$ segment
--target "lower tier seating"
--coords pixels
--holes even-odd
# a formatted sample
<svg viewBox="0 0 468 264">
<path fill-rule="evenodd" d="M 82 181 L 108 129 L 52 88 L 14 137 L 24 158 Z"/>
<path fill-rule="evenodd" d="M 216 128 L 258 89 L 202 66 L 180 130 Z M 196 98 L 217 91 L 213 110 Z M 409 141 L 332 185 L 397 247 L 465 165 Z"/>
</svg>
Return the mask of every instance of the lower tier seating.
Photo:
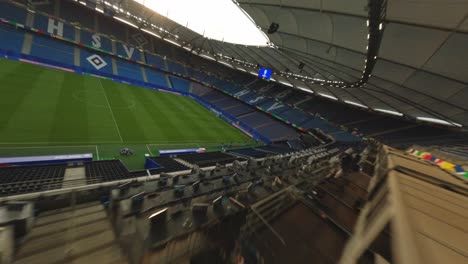
<svg viewBox="0 0 468 264">
<path fill-rule="evenodd" d="M 272 145 L 257 147 L 256 149 L 272 153 L 281 154 L 286 153 L 293 152 L 293 151 L 290 147 L 285 144 L 280 144 L 278 145 Z"/>
<path fill-rule="evenodd" d="M 266 152 L 257 150 L 255 149 L 250 148 L 246 149 L 243 149 L 233 150 L 229 152 L 233 154 L 243 156 L 257 158 L 263 158 L 270 155 Z"/>
<path fill-rule="evenodd" d="M 232 155 L 226 153 L 216 152 L 206 152 L 208 153 L 204 153 L 185 155 L 181 155 L 177 157 L 189 163 L 197 165 L 201 167 L 205 167 L 214 166 L 217 164 L 219 164 L 223 165 L 231 163 L 236 160 L 245 160 L 244 158 L 236 157 Z"/>
<path fill-rule="evenodd" d="M 125 179 L 129 178 L 129 174 L 128 171 L 121 161 L 117 160 L 112 160 L 110 161 L 101 161 L 89 163 L 86 164 L 85 167 L 87 183 L 89 184 L 103 182 L 113 181 Z"/>
<path fill-rule="evenodd" d="M 50 165 L 40 166 L 18 167 L 12 167 L 0 168 L 0 196 L 4 196 L 20 194 L 60 188 L 65 173 L 66 165 Z"/>
<path fill-rule="evenodd" d="M 151 159 L 157 163 L 157 164 L 161 166 L 161 168 L 151 170 L 151 174 L 155 174 L 163 172 L 173 172 L 178 171 L 189 170 L 190 168 L 169 157 L 155 157 Z"/>
</svg>

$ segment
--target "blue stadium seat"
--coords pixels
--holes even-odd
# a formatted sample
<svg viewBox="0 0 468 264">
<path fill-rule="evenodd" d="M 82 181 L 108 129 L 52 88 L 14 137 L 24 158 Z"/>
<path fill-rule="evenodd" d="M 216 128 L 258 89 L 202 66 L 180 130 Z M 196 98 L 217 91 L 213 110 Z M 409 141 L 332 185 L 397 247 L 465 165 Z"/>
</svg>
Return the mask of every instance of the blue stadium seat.
<svg viewBox="0 0 468 264">
<path fill-rule="evenodd" d="M 34 21 L 34 28 L 41 30 L 48 33 L 49 18 L 49 17 L 44 16 L 36 13 Z M 63 37 L 68 39 L 75 40 L 75 28 L 72 26 L 66 23 L 60 22 L 56 19 L 52 19 L 55 26 L 59 23 L 63 24 Z M 53 32 L 49 32 L 55 35 L 58 35 L 58 31 L 54 30 Z"/>
<path fill-rule="evenodd" d="M 290 109 L 290 107 L 286 105 L 272 99 L 270 99 L 265 102 L 258 105 L 261 109 L 265 110 L 265 111 L 273 113 L 278 114 L 285 111 Z"/>
<path fill-rule="evenodd" d="M 117 21 L 111 17 L 105 16 L 96 16 L 99 26 L 99 32 L 106 35 L 113 36 L 117 39 L 121 40 L 122 41 L 126 41 L 125 37 L 126 35 L 126 27 L 121 24 Z M 117 26 L 117 25 L 121 25 L 122 26 Z"/>
<path fill-rule="evenodd" d="M 159 68 L 160 69 L 167 70 L 165 64 L 164 59 L 161 57 L 157 55 L 154 55 L 149 53 L 145 53 L 146 59 L 146 63 L 152 65 L 153 65 Z"/>
<path fill-rule="evenodd" d="M 267 115 L 260 112 L 255 112 L 253 113 L 243 117 L 239 118 L 239 120 L 245 123 L 254 128 L 257 127 L 270 123 L 277 122 L 271 117 Z"/>
<path fill-rule="evenodd" d="M 12 20 L 18 23 L 25 24 L 27 11 L 23 8 L 12 4 L 5 1 L 0 1 L 0 10 L 2 10 L 0 17 L 5 19 Z"/>
<path fill-rule="evenodd" d="M 233 116 L 239 116 L 252 112 L 257 111 L 254 109 L 246 105 L 239 103 L 239 105 L 223 109 L 224 110 L 228 113 Z"/>
<path fill-rule="evenodd" d="M 315 118 L 313 119 L 309 119 L 308 121 L 301 125 L 304 128 L 310 130 L 316 128 L 317 128 L 325 132 L 330 133 L 340 131 L 340 128 L 337 127 L 332 125 L 326 121 L 321 119 Z"/>
<path fill-rule="evenodd" d="M 92 46 L 99 49 L 104 50 L 111 52 L 112 52 L 112 41 L 107 37 L 103 35 L 96 34 L 96 33 L 85 30 L 81 30 L 80 38 L 80 42 L 87 45 Z M 95 36 L 94 36 L 94 40 L 92 35 L 97 35 Z"/>
<path fill-rule="evenodd" d="M 258 95 L 256 96 L 254 96 L 250 98 L 246 98 L 246 102 L 252 105 L 258 105 L 262 104 L 267 101 L 270 100 L 269 98 Z"/>
<path fill-rule="evenodd" d="M 187 73 L 184 66 L 178 63 L 168 60 L 167 59 L 168 67 L 169 67 L 169 71 L 177 73 L 184 75 L 187 75 Z"/>
<path fill-rule="evenodd" d="M 19 53 L 20 53 L 23 45 L 24 37 L 24 33 L 17 30 L 11 27 L 6 25 L 0 24 L 0 49 L 2 49 L 12 51 Z"/>
<path fill-rule="evenodd" d="M 109 56 L 98 53 L 93 53 L 85 49 L 81 49 L 80 52 L 80 66 L 83 68 L 94 71 L 98 71 L 109 74 L 113 74 L 112 63 L 111 57 Z M 92 63 L 88 61 L 88 58 L 92 58 L 97 56 L 105 62 L 106 66 L 103 67 L 99 69 L 95 67 L 94 67 Z"/>
<path fill-rule="evenodd" d="M 187 69 L 187 70 L 190 76 L 191 76 L 196 79 L 200 81 L 206 81 L 206 79 L 208 76 L 208 75 L 202 72 L 198 71 L 188 68 Z"/>
<path fill-rule="evenodd" d="M 261 134 L 268 138 L 272 141 L 276 141 L 288 139 L 297 138 L 298 137 L 298 133 L 291 127 L 284 124 L 278 121 L 269 125 L 261 127 L 257 129 Z"/>
<path fill-rule="evenodd" d="M 130 62 L 118 59 L 115 59 L 118 71 L 119 76 L 135 80 L 142 81 L 143 81 L 143 77 L 141 67 L 140 65 Z"/>
<path fill-rule="evenodd" d="M 192 85 L 192 89 L 191 93 L 196 95 L 201 96 L 207 93 L 212 90 L 212 89 L 205 86 L 201 85 L 197 83 L 193 83 Z"/>
<path fill-rule="evenodd" d="M 332 135 L 337 141 L 342 142 L 358 142 L 361 140 L 360 138 L 349 133 L 344 131 L 342 132 L 341 132 L 333 134 Z"/>
<path fill-rule="evenodd" d="M 74 1 L 60 1 L 60 5 L 59 16 L 63 19 L 70 22 L 79 22 L 83 26 L 94 30 L 95 22 L 94 20 L 95 16 L 95 12 L 89 12 L 89 10 L 84 8 L 78 8 L 79 3 Z M 53 14 L 53 12 L 48 12 L 49 14 Z M 90 4 L 90 2 L 87 3 Z"/>
<path fill-rule="evenodd" d="M 166 77 L 164 73 L 159 71 L 146 68 L 146 74 L 148 82 L 155 85 L 162 86 L 166 88 L 167 88 L 171 87 L 168 85 Z"/>
<path fill-rule="evenodd" d="M 61 41 L 55 40 L 51 38 L 47 37 L 43 37 L 39 35 L 34 35 L 31 50 L 31 55 L 51 60 L 69 65 L 74 65 L 74 46 Z"/>
<path fill-rule="evenodd" d="M 279 116 L 286 120 L 287 120 L 292 123 L 297 125 L 301 124 L 310 118 L 312 117 L 302 111 L 295 108 L 293 108 L 280 114 Z"/>
<path fill-rule="evenodd" d="M 227 96 L 224 96 L 226 97 L 218 101 L 213 102 L 214 105 L 222 109 L 227 108 L 240 104 L 240 102 L 239 101 Z"/>
<path fill-rule="evenodd" d="M 132 59 L 132 60 L 141 61 L 141 53 L 139 49 L 133 46 L 124 44 L 119 42 L 115 42 L 116 46 L 117 54 L 125 58 Z"/>
<path fill-rule="evenodd" d="M 229 152 L 238 155 L 250 157 L 257 158 L 263 158 L 269 155 L 267 152 L 261 151 L 254 149 L 251 148 L 247 149 L 243 149 L 233 150 Z"/>
<path fill-rule="evenodd" d="M 172 84 L 173 88 L 180 91 L 186 92 L 188 93 L 190 89 L 190 82 L 187 80 L 172 76 L 170 76 L 170 77 Z"/>
</svg>

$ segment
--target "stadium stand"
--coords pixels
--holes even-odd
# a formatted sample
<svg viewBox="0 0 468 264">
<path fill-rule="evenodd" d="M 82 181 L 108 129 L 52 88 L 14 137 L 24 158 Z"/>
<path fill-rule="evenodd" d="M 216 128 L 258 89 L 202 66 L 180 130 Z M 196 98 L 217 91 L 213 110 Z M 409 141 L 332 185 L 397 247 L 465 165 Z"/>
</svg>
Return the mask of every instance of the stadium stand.
<svg viewBox="0 0 468 264">
<path fill-rule="evenodd" d="M 120 160 L 113 160 L 111 161 L 103 161 L 87 163 L 85 166 L 86 175 L 86 179 L 88 184 L 103 182 L 113 181 L 130 178 L 127 170 Z"/>
<path fill-rule="evenodd" d="M 15 195 L 25 193 L 29 193 L 61 188 L 61 183 L 65 173 L 66 165 L 44 165 L 42 166 L 33 166 L 11 167 L 0 168 L 0 195 L 3 196 Z"/>
<path fill-rule="evenodd" d="M 187 73 L 184 66 L 176 62 L 175 62 L 168 60 L 167 59 L 168 69 L 170 71 L 184 75 L 187 75 Z"/>
<path fill-rule="evenodd" d="M 164 59 L 157 55 L 145 52 L 146 63 L 153 65 L 160 69 L 167 70 Z"/>
<path fill-rule="evenodd" d="M 263 158 L 269 156 L 269 153 L 262 151 L 257 150 L 255 149 L 250 148 L 246 149 L 241 149 L 233 150 L 229 151 L 229 152 L 240 156 L 258 158 Z"/>
<path fill-rule="evenodd" d="M 276 145 L 271 145 L 258 147 L 255 149 L 259 150 L 272 153 L 279 154 L 283 154 L 293 152 L 293 150 L 286 144 L 274 144 Z"/>
<path fill-rule="evenodd" d="M 169 87 L 168 82 L 167 84 L 166 74 L 165 76 L 162 72 L 153 70 L 151 69 L 145 69 L 148 82 L 165 87 Z"/>
<path fill-rule="evenodd" d="M 17 52 L 21 52 L 22 46 L 23 46 L 24 34 L 7 25 L 1 24 L 0 25 L 0 36 L 2 40 L 2 44 L 1 44 L 0 48 L 5 50 Z"/>
<path fill-rule="evenodd" d="M 48 60 L 81 73 L 103 75 L 109 78 L 152 88 L 154 84 L 166 88 L 170 87 L 196 100 L 229 122 L 265 137 L 274 143 L 252 148 L 182 155 L 175 157 L 144 157 L 158 164 L 160 168 L 130 172 L 119 159 L 83 163 L 0 168 L 0 263 L 228 263 L 235 259 L 240 263 L 437 263 L 467 263 L 466 205 L 468 194 L 467 181 L 468 136 L 455 128 L 449 129 L 433 125 L 424 125 L 406 117 L 396 118 L 314 96 L 323 89 L 314 83 L 314 95 L 273 83 L 201 58 L 156 38 L 134 50 L 127 43 L 137 44 L 132 36 L 140 32 L 97 12 L 89 13 L 90 2 L 49 0 L 31 12 L 5 1 L 0 2 L 1 17 L 32 25 L 34 30 L 0 23 L 0 52 L 35 60 Z M 83 42 L 79 44 L 55 39 L 36 31 L 48 32 L 49 17 L 39 11 L 89 27 L 107 36 L 74 27 L 65 21 L 63 38 Z M 321 12 L 332 14 L 338 34 L 342 15 L 365 23 L 367 16 L 329 11 L 327 4 Z M 66 185 L 68 171 L 83 171 L 80 185 Z M 379 25 L 393 29 L 409 25 L 389 20 Z M 336 46 L 333 53 L 337 62 L 342 63 L 342 47 Z M 94 66 L 89 58 L 97 55 L 103 68 Z M 406 153 L 378 142 L 402 149 L 411 147 Z M 130 158 L 144 158 L 141 152 Z M 291 7 L 281 6 L 280 13 Z M 90 47 L 101 48 L 106 52 L 94 50 Z M 460 37 L 459 29 L 452 37 Z M 94 39 L 100 35 L 99 45 Z M 302 127 L 297 130 L 290 123 Z"/>
<path fill-rule="evenodd" d="M 273 141 L 280 141 L 290 139 L 294 139 L 298 137 L 299 133 L 292 128 L 283 124 L 279 123 L 275 123 L 275 124 L 266 125 L 258 128 L 258 131 L 261 131 L 262 134 L 269 138 Z"/>
<path fill-rule="evenodd" d="M 62 21 L 56 20 L 56 19 L 44 16 L 35 16 L 34 22 L 34 26 L 35 28 L 52 34 L 57 35 L 61 33 L 63 34 L 62 37 L 74 40 L 75 38 L 75 28 L 71 25 L 67 23 L 63 23 Z M 58 31 L 58 29 L 54 28 L 49 28 L 49 24 L 53 25 L 57 25 L 60 24 L 63 28 L 63 32 L 62 30 Z"/>
<path fill-rule="evenodd" d="M 155 174 L 163 172 L 169 172 L 182 171 L 190 169 L 190 168 L 172 158 L 168 157 L 152 157 L 154 158 L 150 158 L 162 167 L 160 168 L 159 168 L 151 170 L 151 174 Z"/>
<path fill-rule="evenodd" d="M 125 77 L 130 79 L 139 81 L 143 81 L 142 71 L 140 66 L 134 64 L 126 61 L 120 60 L 114 60 L 116 61 L 117 69 L 119 76 Z"/>
<path fill-rule="evenodd" d="M 306 114 L 300 110 L 293 108 L 291 109 L 286 111 L 278 115 L 282 118 L 294 124 L 300 125 L 306 121 L 311 118 L 311 116 Z"/>
<path fill-rule="evenodd" d="M 60 7 L 59 17 L 67 21 L 72 22 L 77 22 L 83 27 L 91 29 L 95 29 L 95 17 L 92 13 L 88 12 L 76 12 L 76 4 L 68 1 L 53 0 L 55 1 L 49 1 L 55 4 L 56 1 L 60 1 Z M 51 10 L 53 5 L 39 5 L 39 9 L 43 8 L 42 10 L 51 14 L 55 14 L 55 10 L 45 11 L 44 9 L 49 6 Z"/>
<path fill-rule="evenodd" d="M 12 4 L 5 1 L 1 1 L 3 2 L 0 2 L 0 7 L 2 11 L 2 13 L 1 17 L 7 19 L 20 22 L 26 21 L 26 10 L 22 7 L 15 5 Z"/>
<path fill-rule="evenodd" d="M 87 263 L 126 263 L 127 261 L 119 245 L 103 205 L 97 202 L 91 202 L 70 207 L 52 210 L 44 211 L 35 219 L 27 238 L 19 248 L 15 255 L 15 263 L 55 263 L 64 262 Z M 66 250 L 71 246 L 74 250 Z"/>
<path fill-rule="evenodd" d="M 242 161 L 244 158 L 234 156 L 226 153 L 218 152 L 209 152 L 205 153 L 201 153 L 188 155 L 180 155 L 177 157 L 189 163 L 200 166 L 201 167 L 207 167 L 214 166 L 218 164 L 223 165 L 231 163 L 236 160 Z"/>
<path fill-rule="evenodd" d="M 124 36 L 126 36 L 125 27 L 121 26 L 115 26 L 115 21 L 112 17 L 102 16 L 97 16 L 96 19 L 99 26 L 98 30 L 97 28 L 96 30 L 101 33 L 112 37 L 118 40 L 125 41 Z"/>
<path fill-rule="evenodd" d="M 241 121 L 248 124 L 250 126 L 255 128 L 256 127 L 264 126 L 266 124 L 274 122 L 274 119 L 270 117 L 259 112 L 255 112 L 253 113 L 241 116 L 239 119 Z"/>
<path fill-rule="evenodd" d="M 95 71 L 97 70 L 95 66 L 93 65 L 92 60 L 95 56 L 94 57 L 95 54 L 87 50 L 83 49 L 81 50 L 80 51 L 80 62 L 81 67 L 90 71 Z M 109 56 L 104 55 L 100 54 L 98 60 L 105 63 L 107 65 L 106 66 L 99 69 L 99 72 L 110 75 L 113 74 L 113 67 L 111 67 L 112 63 L 112 58 Z"/>
<path fill-rule="evenodd" d="M 120 43 L 116 43 L 117 55 L 122 56 L 122 57 L 136 61 L 141 61 L 141 51 L 133 46 Z"/>
<path fill-rule="evenodd" d="M 354 109 L 350 112 L 350 108 L 341 104 L 337 104 L 318 98 L 314 98 L 297 106 L 312 114 L 320 114 L 332 123 L 348 125 L 350 130 L 355 128 L 367 135 L 371 135 L 364 130 L 370 130 L 371 133 L 386 133 L 389 131 L 383 130 L 375 129 L 365 124 L 362 125 L 362 129 L 360 129 L 360 122 L 367 120 L 373 120 L 380 116 L 360 109 Z M 253 82 L 252 76 L 239 73 L 226 74 L 229 70 L 219 71 L 204 59 L 190 56 L 191 60 L 200 64 L 203 71 L 211 71 L 216 74 L 224 75 L 224 80 L 210 78 L 206 79 L 206 73 L 201 73 L 201 77 L 229 93 L 239 91 L 244 83 L 250 87 L 261 92 L 265 91 L 267 95 L 278 95 L 285 89 L 277 85 L 272 88 L 264 90 L 260 88 L 268 87 L 270 83 L 259 80 Z M 164 56 L 169 56 L 187 64 L 187 56 L 183 56 L 184 52 L 177 49 L 166 43 L 162 42 L 160 50 L 164 49 L 168 52 L 159 52 Z M 303 99 L 300 92 L 295 91 L 283 98 L 285 104 L 294 104 L 296 100 Z M 403 128 L 408 123 L 402 122 L 399 126 L 397 121 L 389 124 L 389 127 L 397 129 Z M 241 85 L 234 85 L 229 82 L 234 77 L 244 76 L 243 80 L 237 84 Z M 270 111 L 275 114 L 286 114 L 283 110 L 288 108 L 279 107 Z M 102 32 L 116 36 L 119 40 L 128 41 L 124 36 L 125 34 Z M 20 10 L 12 13 L 21 13 L 25 10 L 8 4 L 4 4 L 9 8 Z M 171 63 L 172 69 L 179 68 L 174 71 L 183 72 L 182 68 L 175 66 L 176 62 L 167 61 Z M 244 101 L 247 97 L 250 101 L 256 95 L 249 93 L 249 95 L 241 96 Z M 262 109 L 267 111 L 272 105 L 265 104 Z M 121 42 L 116 42 L 117 50 L 122 48 Z M 107 19 L 97 16 L 100 22 Z M 69 18 L 70 21 L 79 20 L 79 16 L 74 19 Z M 293 124 L 297 121 L 289 121 Z M 37 17 L 42 16 L 37 13 Z M 66 23 L 64 27 L 69 27 Z M 103 49 L 111 50 L 107 47 Z M 189 64 L 195 65 L 194 62 Z M 161 67 L 161 62 L 158 63 Z M 182 65 L 178 62 L 177 65 Z M 385 119 L 391 119 L 390 117 Z M 14 46 L 19 47 L 19 45 Z"/>
<path fill-rule="evenodd" d="M 83 43 L 88 43 L 92 45 L 94 47 L 99 48 L 103 50 L 112 50 L 112 40 L 106 36 L 104 35 L 99 34 L 83 29 L 80 32 L 80 41 Z M 97 42 L 92 38 L 95 38 L 99 40 L 99 42 Z"/>
<path fill-rule="evenodd" d="M 255 110 L 253 108 L 243 104 L 238 104 L 240 105 L 231 106 L 224 109 L 225 110 L 229 112 L 232 116 L 236 116 L 237 117 L 251 113 L 253 113 Z"/>
<path fill-rule="evenodd" d="M 179 78 L 174 76 L 170 76 L 170 79 L 172 83 L 172 87 L 177 90 L 182 91 L 188 93 L 190 90 L 190 82 L 187 80 Z"/>
<path fill-rule="evenodd" d="M 57 62 L 64 63 L 68 65 L 74 65 L 74 47 L 71 45 L 56 41 L 47 37 L 40 36 L 38 35 L 34 35 L 31 50 L 31 55 L 39 57 L 48 58 Z"/>
</svg>

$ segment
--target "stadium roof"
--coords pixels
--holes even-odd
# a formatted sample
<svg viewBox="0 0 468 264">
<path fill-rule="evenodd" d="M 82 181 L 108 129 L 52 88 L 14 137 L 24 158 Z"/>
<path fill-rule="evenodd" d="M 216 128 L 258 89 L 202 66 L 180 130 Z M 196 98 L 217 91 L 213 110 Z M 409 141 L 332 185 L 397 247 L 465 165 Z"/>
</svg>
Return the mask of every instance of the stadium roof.
<svg viewBox="0 0 468 264">
<path fill-rule="evenodd" d="M 226 43 L 205 38 L 199 34 L 167 19 L 158 18 L 136 6 L 127 6 L 135 13 L 143 14 L 144 20 L 167 29 L 166 38 L 172 38 L 187 50 L 194 51 L 233 67 L 252 72 L 257 64 L 272 68 L 275 72 L 274 77 L 276 81 L 332 99 L 358 107 L 366 108 L 392 115 L 410 117 L 418 120 L 460 126 L 468 126 L 468 38 L 468 0 L 404 0 L 357 0 L 353 1 L 333 0 L 239 0 L 238 3 L 266 33 L 272 23 L 280 25 L 277 32 L 268 35 L 273 44 L 265 47 L 256 47 Z"/>
</svg>

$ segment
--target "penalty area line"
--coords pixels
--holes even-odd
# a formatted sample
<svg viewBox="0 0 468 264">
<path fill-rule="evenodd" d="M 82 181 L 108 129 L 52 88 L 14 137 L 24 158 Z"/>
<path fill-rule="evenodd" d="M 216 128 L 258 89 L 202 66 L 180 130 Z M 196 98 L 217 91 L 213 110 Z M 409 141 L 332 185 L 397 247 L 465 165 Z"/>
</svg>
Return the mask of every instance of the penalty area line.
<svg viewBox="0 0 468 264">
<path fill-rule="evenodd" d="M 98 147 L 96 144 L 95 146 L 97 158 L 98 162 L 100 160 Z"/>
<path fill-rule="evenodd" d="M 147 150 L 148 149 L 150 155 L 153 156 L 153 154 L 150 149 L 147 143 L 146 146 Z"/>
</svg>

